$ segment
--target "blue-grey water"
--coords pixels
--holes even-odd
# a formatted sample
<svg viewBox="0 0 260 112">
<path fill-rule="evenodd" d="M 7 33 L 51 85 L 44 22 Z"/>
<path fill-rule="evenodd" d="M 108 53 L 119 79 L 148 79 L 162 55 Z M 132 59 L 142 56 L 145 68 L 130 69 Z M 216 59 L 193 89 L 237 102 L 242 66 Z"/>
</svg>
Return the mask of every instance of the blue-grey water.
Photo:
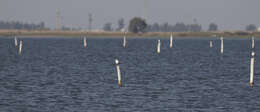
<svg viewBox="0 0 260 112">
<path fill-rule="evenodd" d="M 259 44 L 260 40 L 256 39 L 255 75 L 254 79 L 255 83 L 253 87 L 249 87 L 250 39 L 224 39 L 224 54 L 220 55 L 220 40 L 217 38 L 178 38 L 174 40 L 174 48 L 170 49 L 168 38 L 161 38 L 162 45 L 161 50 L 161 54 L 156 54 L 157 38 L 143 39 L 145 38 L 129 38 L 127 44 L 127 48 L 122 48 L 122 38 L 87 38 L 87 48 L 83 47 L 83 38 L 18 38 L 23 41 L 23 48 L 21 56 L 18 53 L 18 48 L 14 46 L 13 38 L 0 38 L 0 112 L 100 112 L 104 111 L 117 112 L 121 112 L 125 111 L 132 112 L 136 111 L 145 112 L 159 112 L 173 111 L 181 112 L 183 111 L 192 112 L 255 112 L 260 111 L 260 65 L 258 57 L 260 47 Z M 115 62 L 115 58 L 119 59 L 123 83 L 123 87 L 118 86 Z M 209 48 L 209 40 L 213 39 L 213 48 Z"/>
</svg>

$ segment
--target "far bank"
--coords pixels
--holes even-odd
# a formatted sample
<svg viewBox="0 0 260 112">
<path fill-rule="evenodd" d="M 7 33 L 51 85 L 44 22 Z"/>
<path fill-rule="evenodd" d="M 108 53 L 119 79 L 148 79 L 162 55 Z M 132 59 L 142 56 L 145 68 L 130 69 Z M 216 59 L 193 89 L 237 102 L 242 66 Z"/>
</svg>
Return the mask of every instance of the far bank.
<svg viewBox="0 0 260 112">
<path fill-rule="evenodd" d="M 129 33 L 131 32 L 126 33 L 122 32 L 105 32 L 101 31 L 97 32 L 89 31 L 67 31 L 47 30 L 23 30 L 0 30 L 0 36 L 7 37 L 19 36 L 22 37 L 81 37 L 85 36 L 90 37 L 123 37 L 124 35 L 128 37 L 169 37 L 172 33 L 174 37 L 238 37 L 242 38 L 255 37 L 260 37 L 260 32 L 237 31 L 227 31 L 207 32 L 157 32 L 137 33 Z"/>
</svg>

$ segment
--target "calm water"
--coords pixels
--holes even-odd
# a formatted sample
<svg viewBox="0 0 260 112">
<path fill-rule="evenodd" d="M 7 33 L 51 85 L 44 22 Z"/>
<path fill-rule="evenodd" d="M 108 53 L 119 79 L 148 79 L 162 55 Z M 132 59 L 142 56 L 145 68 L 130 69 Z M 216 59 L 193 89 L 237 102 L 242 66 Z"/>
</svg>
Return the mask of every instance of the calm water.
<svg viewBox="0 0 260 112">
<path fill-rule="evenodd" d="M 128 46 L 126 49 L 122 48 L 122 38 L 107 38 L 101 39 L 87 38 L 88 48 L 83 48 L 83 39 L 79 38 L 58 38 L 54 39 L 46 38 L 22 38 L 24 44 L 23 47 L 22 55 L 18 55 L 18 50 L 14 45 L 13 38 L 0 38 L 0 112 L 84 112 L 88 111 L 93 112 L 110 111 L 112 112 L 133 111 L 161 112 L 165 111 L 212 112 L 252 112 L 260 111 L 260 64 L 256 55 L 255 68 L 255 83 L 254 87 L 249 87 L 250 40 L 246 39 L 225 39 L 224 54 L 220 55 L 219 51 L 220 42 L 218 38 L 213 38 L 213 42 L 214 48 L 209 48 L 209 39 L 202 38 L 198 39 L 187 38 L 185 39 L 178 38 L 174 40 L 175 47 L 170 50 L 169 45 L 168 38 L 161 39 L 162 43 L 161 54 L 156 53 L 157 38 L 149 39 L 138 39 L 136 38 L 128 39 Z M 116 70 L 114 62 L 115 57 L 120 60 L 123 83 L 124 87 L 118 87 Z M 256 54 L 260 54 L 258 44 L 260 40 L 256 40 Z"/>
</svg>

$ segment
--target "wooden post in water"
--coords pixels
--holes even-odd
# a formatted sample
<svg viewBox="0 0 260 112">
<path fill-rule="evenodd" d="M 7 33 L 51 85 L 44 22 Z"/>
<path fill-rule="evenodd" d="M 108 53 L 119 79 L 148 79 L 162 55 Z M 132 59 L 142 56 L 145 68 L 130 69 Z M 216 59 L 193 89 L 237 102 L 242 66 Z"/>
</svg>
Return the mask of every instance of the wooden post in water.
<svg viewBox="0 0 260 112">
<path fill-rule="evenodd" d="M 223 54 L 224 48 L 224 42 L 223 37 L 220 38 L 221 42 L 221 54 Z"/>
<path fill-rule="evenodd" d="M 214 47 L 213 46 L 213 43 L 211 39 L 210 41 L 210 48 Z"/>
<path fill-rule="evenodd" d="M 256 48 L 255 47 L 255 41 L 253 36 L 252 38 L 252 49 Z"/>
<path fill-rule="evenodd" d="M 121 74 L 120 70 L 119 61 L 118 59 L 115 59 L 116 66 L 118 78 L 118 84 L 120 88 L 122 85 L 121 78 Z"/>
<path fill-rule="evenodd" d="M 15 35 L 14 41 L 15 47 L 18 45 L 17 39 Z"/>
<path fill-rule="evenodd" d="M 21 54 L 22 50 L 22 41 L 20 41 L 19 50 L 19 54 Z"/>
<path fill-rule="evenodd" d="M 123 47 L 126 48 L 126 36 L 124 35 L 123 43 Z"/>
<path fill-rule="evenodd" d="M 160 54 L 160 50 L 161 44 L 160 40 L 158 40 L 157 51 L 158 54 Z"/>
<path fill-rule="evenodd" d="M 88 47 L 87 46 L 87 43 L 86 38 L 85 36 L 83 41 L 84 43 L 84 48 Z"/>
<path fill-rule="evenodd" d="M 251 55 L 252 55 L 250 65 L 250 86 L 253 86 L 254 82 L 253 83 L 254 75 L 254 60 L 255 52 L 253 51 Z"/>
<path fill-rule="evenodd" d="M 170 48 L 174 47 L 173 46 L 173 36 L 171 32 L 170 41 Z"/>
</svg>

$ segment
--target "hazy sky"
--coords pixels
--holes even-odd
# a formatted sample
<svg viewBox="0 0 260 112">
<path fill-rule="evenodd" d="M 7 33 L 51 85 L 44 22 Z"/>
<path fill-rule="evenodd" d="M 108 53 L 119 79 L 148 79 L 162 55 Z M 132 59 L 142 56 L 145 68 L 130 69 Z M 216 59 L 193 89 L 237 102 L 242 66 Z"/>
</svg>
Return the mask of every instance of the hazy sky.
<svg viewBox="0 0 260 112">
<path fill-rule="evenodd" d="M 251 24 L 255 24 L 260 27 L 260 10 L 259 3 L 260 5 L 260 0 L 147 0 L 147 10 L 148 11 L 144 11 L 144 0 L 0 0 L 0 20 L 17 20 L 25 22 L 32 22 L 37 23 L 41 21 L 45 22 L 47 27 L 55 28 L 56 22 L 56 11 L 59 9 L 63 18 L 63 22 L 65 26 L 74 27 L 78 27 L 87 28 L 88 22 L 88 14 L 91 13 L 93 14 L 93 29 L 102 28 L 104 23 L 109 22 L 113 23 L 114 28 L 115 27 L 119 18 L 124 18 L 127 23 L 132 18 L 136 16 L 144 17 L 144 12 L 147 12 L 147 19 L 148 23 L 152 23 L 156 22 L 161 23 L 167 22 L 171 24 L 175 24 L 176 22 L 193 23 L 193 21 L 196 17 L 198 23 L 202 24 L 203 29 L 208 29 L 208 23 L 214 22 L 218 24 L 220 29 L 230 29 L 234 30 L 239 29 L 244 29 L 246 25 Z"/>
</svg>

